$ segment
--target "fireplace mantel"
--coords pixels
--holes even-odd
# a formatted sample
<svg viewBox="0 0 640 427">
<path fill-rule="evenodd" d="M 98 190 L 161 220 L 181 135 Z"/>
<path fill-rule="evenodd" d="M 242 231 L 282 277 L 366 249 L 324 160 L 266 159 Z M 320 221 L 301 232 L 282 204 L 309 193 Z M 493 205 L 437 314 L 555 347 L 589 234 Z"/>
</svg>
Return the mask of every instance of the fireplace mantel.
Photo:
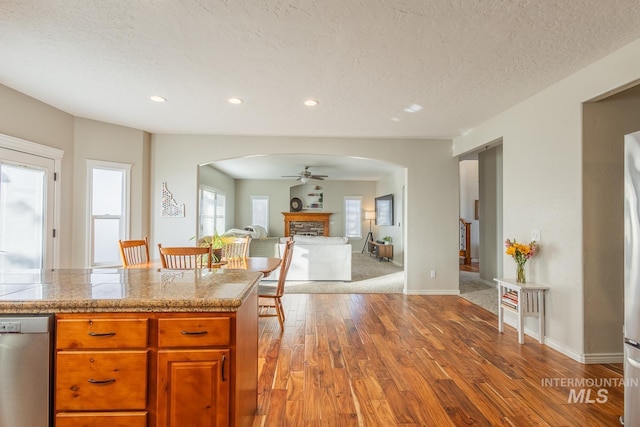
<svg viewBox="0 0 640 427">
<path fill-rule="evenodd" d="M 284 228 L 285 237 L 289 237 L 291 234 L 291 222 L 317 222 L 323 224 L 322 236 L 329 236 L 329 218 L 332 213 L 328 212 L 282 212 L 285 221 Z"/>
</svg>

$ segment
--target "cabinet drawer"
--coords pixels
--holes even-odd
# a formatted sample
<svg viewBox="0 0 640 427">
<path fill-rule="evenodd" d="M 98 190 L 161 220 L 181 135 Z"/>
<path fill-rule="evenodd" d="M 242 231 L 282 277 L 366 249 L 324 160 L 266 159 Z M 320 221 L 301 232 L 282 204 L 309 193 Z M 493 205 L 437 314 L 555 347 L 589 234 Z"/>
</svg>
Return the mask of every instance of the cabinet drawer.
<svg viewBox="0 0 640 427">
<path fill-rule="evenodd" d="M 95 412 L 67 413 L 64 412 L 56 414 L 55 427 L 147 427 L 147 412 Z"/>
<path fill-rule="evenodd" d="M 100 352 L 78 351 L 59 351 L 56 355 L 55 406 L 57 410 L 145 410 L 147 401 L 147 382 L 148 356 L 147 351 L 104 351 Z"/>
<path fill-rule="evenodd" d="M 56 347 L 60 349 L 91 348 L 100 349 L 123 348 L 139 348 L 146 347 L 148 342 L 148 318 L 118 319 L 85 318 L 87 319 L 60 319 L 56 321 L 57 343 Z"/>
<path fill-rule="evenodd" d="M 231 321 L 230 317 L 217 317 L 213 318 L 167 318 L 158 320 L 158 347 L 194 347 L 217 346 L 226 346 L 230 345 L 231 338 Z"/>
</svg>

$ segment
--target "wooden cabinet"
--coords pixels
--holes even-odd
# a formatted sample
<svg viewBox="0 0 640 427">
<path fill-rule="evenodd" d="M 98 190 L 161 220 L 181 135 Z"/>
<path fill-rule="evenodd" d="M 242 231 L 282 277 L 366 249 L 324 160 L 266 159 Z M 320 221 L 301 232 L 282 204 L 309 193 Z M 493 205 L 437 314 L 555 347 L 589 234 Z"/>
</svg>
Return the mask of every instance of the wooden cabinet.
<svg viewBox="0 0 640 427">
<path fill-rule="evenodd" d="M 393 257 L 393 245 L 380 243 L 373 241 L 369 241 L 369 256 L 373 255 L 381 261 L 386 258 L 387 261 L 390 261 Z"/>
<path fill-rule="evenodd" d="M 76 413 L 68 412 L 62 412 L 57 414 L 56 419 L 56 427 L 147 427 L 147 416 L 146 412 L 80 412 Z"/>
<path fill-rule="evenodd" d="M 178 350 L 159 350 L 158 355 L 158 380 L 157 425 L 171 427 L 189 426 L 194 427 L 213 427 L 229 425 L 230 383 L 230 350 Z"/>
<path fill-rule="evenodd" d="M 55 392 L 57 409 L 63 411 L 110 410 L 145 410 L 147 399 L 147 350 L 137 350 L 131 351 L 121 350 L 119 351 L 58 351 L 57 355 Z"/>
<path fill-rule="evenodd" d="M 257 407 L 257 291 L 254 290 L 237 312 L 189 313 L 116 313 L 58 314 L 56 320 L 55 384 L 54 391 L 55 427 L 176 427 L 251 426 Z"/>
<path fill-rule="evenodd" d="M 227 316 L 220 317 L 158 318 L 158 331 L 157 426 L 178 427 L 186 425 L 197 427 L 229 426 L 230 404 L 230 370 L 231 318 Z"/>
<path fill-rule="evenodd" d="M 67 318 L 60 314 L 56 326 L 55 384 L 54 393 L 56 416 L 56 427 L 97 426 L 145 426 L 147 422 L 147 382 L 149 353 L 148 342 L 149 319 L 138 315 L 119 318 L 109 318 L 89 316 Z"/>
</svg>

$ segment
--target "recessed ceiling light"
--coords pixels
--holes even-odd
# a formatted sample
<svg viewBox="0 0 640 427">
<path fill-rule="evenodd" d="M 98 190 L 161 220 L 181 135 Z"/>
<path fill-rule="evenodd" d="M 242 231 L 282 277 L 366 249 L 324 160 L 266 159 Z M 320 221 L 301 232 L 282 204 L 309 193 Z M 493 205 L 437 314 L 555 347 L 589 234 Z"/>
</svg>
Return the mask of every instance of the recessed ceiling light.
<svg viewBox="0 0 640 427">
<path fill-rule="evenodd" d="M 304 105 L 310 107 L 317 106 L 319 103 L 320 102 L 314 99 L 308 99 L 304 101 Z"/>
<path fill-rule="evenodd" d="M 166 102 L 166 98 L 165 98 L 161 96 L 153 95 L 155 96 L 150 96 L 150 98 L 152 101 L 161 103 Z"/>
<path fill-rule="evenodd" d="M 228 102 L 232 104 L 242 104 L 243 102 L 243 100 L 239 98 L 235 97 L 233 97 L 228 99 Z"/>
</svg>

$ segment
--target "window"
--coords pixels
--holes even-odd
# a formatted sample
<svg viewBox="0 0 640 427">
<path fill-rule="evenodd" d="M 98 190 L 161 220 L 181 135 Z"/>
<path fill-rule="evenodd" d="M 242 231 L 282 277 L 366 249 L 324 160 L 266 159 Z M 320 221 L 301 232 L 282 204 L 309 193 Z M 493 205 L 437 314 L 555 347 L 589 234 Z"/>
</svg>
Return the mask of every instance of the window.
<svg viewBox="0 0 640 427">
<path fill-rule="evenodd" d="M 89 241 L 89 253 L 88 258 L 90 267 L 101 266 L 118 265 L 120 261 L 119 251 L 117 243 L 118 239 L 126 239 L 129 231 L 129 194 L 131 165 L 91 160 L 87 160 L 88 179 L 89 229 L 88 235 Z"/>
<path fill-rule="evenodd" d="M 268 233 L 269 217 L 269 196 L 259 195 L 251 195 L 251 205 L 252 219 L 251 225 L 258 225 L 263 227 Z"/>
<path fill-rule="evenodd" d="M 344 206 L 345 218 L 344 222 L 345 228 L 345 236 L 349 238 L 362 238 L 362 196 L 346 196 L 344 199 Z"/>
<path fill-rule="evenodd" d="M 209 236 L 213 235 L 217 232 L 222 235 L 226 230 L 226 208 L 225 195 L 210 188 L 202 187 L 200 190 L 200 216 L 199 237 Z"/>
</svg>

